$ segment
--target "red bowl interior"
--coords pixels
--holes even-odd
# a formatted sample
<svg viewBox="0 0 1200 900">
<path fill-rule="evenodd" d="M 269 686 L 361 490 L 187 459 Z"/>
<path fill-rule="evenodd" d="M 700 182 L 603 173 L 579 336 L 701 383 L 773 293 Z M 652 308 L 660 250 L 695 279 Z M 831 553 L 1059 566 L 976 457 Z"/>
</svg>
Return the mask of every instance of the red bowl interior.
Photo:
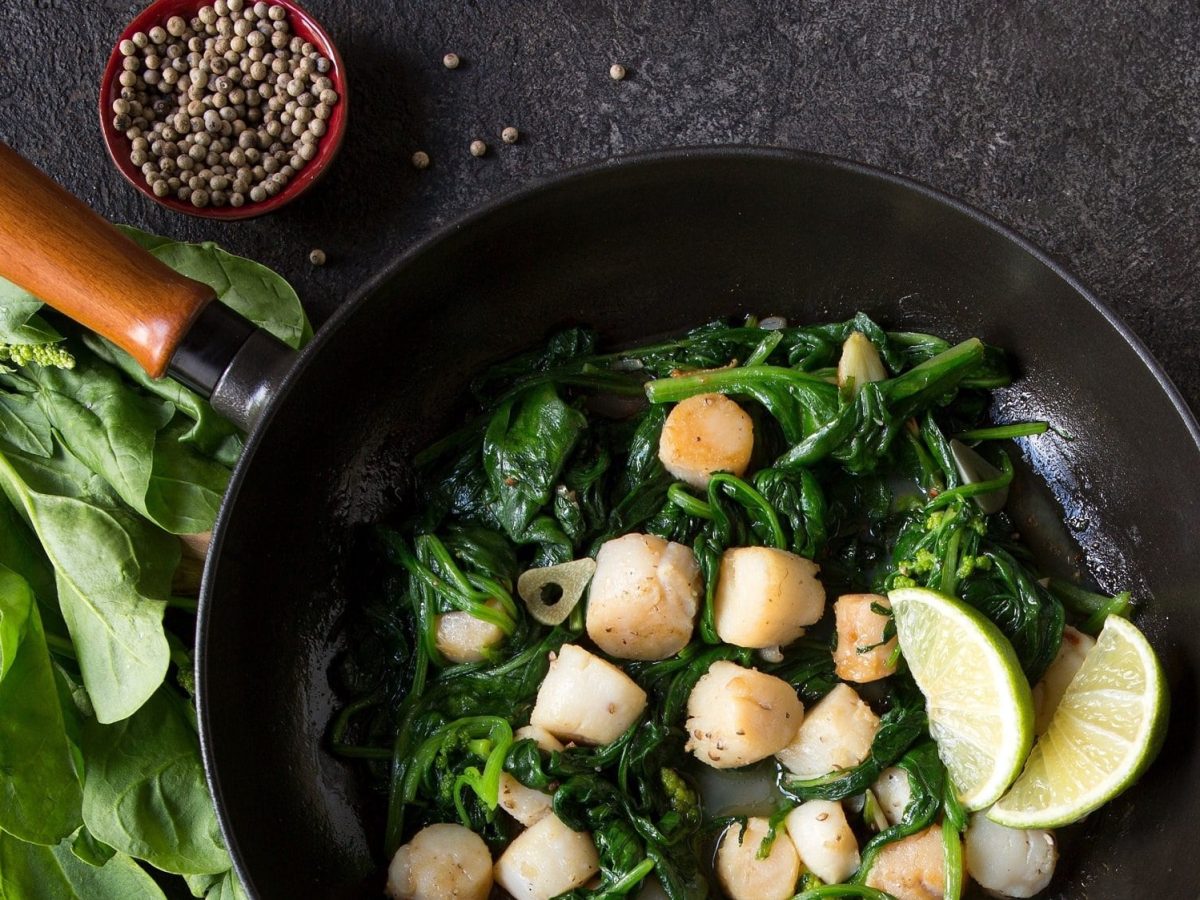
<svg viewBox="0 0 1200 900">
<path fill-rule="evenodd" d="M 126 26 L 115 43 L 102 77 L 99 98 L 100 123 L 107 149 L 114 163 L 128 181 L 144 194 L 168 209 L 191 215 L 217 219 L 234 220 L 254 217 L 274 211 L 298 197 L 320 179 L 340 149 L 345 134 L 349 101 L 345 68 L 337 48 L 321 25 L 304 9 L 290 0 L 270 0 L 287 10 L 292 33 L 313 44 L 333 64 L 328 76 L 339 95 L 339 102 L 333 107 L 326 134 L 319 140 L 317 154 L 279 193 L 260 203 L 248 202 L 238 209 L 231 206 L 198 208 L 173 196 L 157 197 L 146 183 L 140 169 L 130 161 L 131 141 L 113 126 L 112 104 L 119 97 L 120 87 L 118 80 L 122 67 L 119 43 L 139 31 L 147 31 L 156 25 L 164 26 L 169 18 L 176 15 L 191 19 L 203 5 L 211 5 L 211 0 L 155 0 Z"/>
</svg>

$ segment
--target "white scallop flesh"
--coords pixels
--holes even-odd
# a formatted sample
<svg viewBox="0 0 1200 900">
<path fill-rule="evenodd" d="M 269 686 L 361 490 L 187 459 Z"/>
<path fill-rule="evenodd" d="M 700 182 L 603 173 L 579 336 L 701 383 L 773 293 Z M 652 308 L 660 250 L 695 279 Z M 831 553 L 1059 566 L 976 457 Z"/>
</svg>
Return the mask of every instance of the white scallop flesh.
<svg viewBox="0 0 1200 900">
<path fill-rule="evenodd" d="M 765 859 L 757 859 L 760 846 L 769 829 L 769 820 L 764 817 L 750 817 L 744 830 L 739 823 L 734 823 L 724 832 L 718 849 L 715 868 L 721 886 L 730 900 L 785 900 L 793 895 L 800 872 L 800 861 L 793 844 L 779 831 Z"/>
<path fill-rule="evenodd" d="M 811 800 L 799 805 L 788 814 L 785 821 L 788 836 L 792 841 L 803 864 L 823 881 L 832 884 L 843 882 L 860 866 L 860 856 L 857 842 L 840 802 L 825 800 Z"/>
<path fill-rule="evenodd" d="M 469 829 L 457 824 L 434 824 L 423 829 L 397 850 L 389 866 L 386 894 L 395 900 L 485 900 L 491 892 L 493 880 L 491 855 L 483 839 Z"/>
<path fill-rule="evenodd" d="M 439 652 L 452 663 L 466 663 L 482 661 L 485 657 L 485 651 L 499 644 L 504 638 L 504 633 L 496 624 L 478 618 L 466 611 L 457 610 L 436 616 L 436 645 Z M 487 601 L 486 606 L 496 610 L 501 608 L 499 602 L 493 599 Z"/>
<path fill-rule="evenodd" d="M 599 855 L 590 833 L 574 831 L 551 813 L 522 832 L 508 847 L 494 866 L 494 880 L 516 900 L 546 900 L 583 885 L 599 871 Z"/>
<path fill-rule="evenodd" d="M 539 689 L 529 724 L 543 728 L 560 740 L 599 745 L 610 743 L 623 733 L 645 709 L 647 698 L 645 691 L 616 666 L 576 645 L 564 644 L 550 664 L 549 670 Z"/>
<path fill-rule="evenodd" d="M 716 661 L 697 682 L 688 699 L 686 729 L 688 736 L 687 748 L 702 762 L 714 768 L 741 767 L 771 756 L 791 741 L 804 717 L 803 706 L 794 688 L 782 679 L 726 661 Z"/>
<path fill-rule="evenodd" d="M 1025 898 L 1033 897 L 1048 886 L 1053 876 L 1058 856 L 1055 834 L 1049 830 L 1008 828 L 991 821 L 984 812 L 977 812 L 971 816 L 965 838 L 965 864 L 968 872 L 982 888 L 1002 897 Z"/>
<path fill-rule="evenodd" d="M 814 778 L 858 765 L 865 759 L 880 724 L 879 718 L 849 685 L 839 684 L 808 711 L 793 740 L 775 755 L 788 770 L 801 778 Z"/>
<path fill-rule="evenodd" d="M 900 821 L 912 795 L 908 774 L 898 767 L 889 767 L 882 771 L 872 786 L 872 790 L 889 824 L 894 825 Z"/>
<path fill-rule="evenodd" d="M 721 641 L 738 646 L 757 649 L 786 646 L 804 635 L 805 627 L 818 621 L 824 612 L 825 590 L 818 577 L 819 567 L 810 560 L 784 550 L 765 547 L 743 547 L 726 550 L 722 556 L 714 598 L 714 624 Z"/>
<path fill-rule="evenodd" d="M 588 594 L 586 624 L 588 635 L 597 646 L 611 656 L 624 659 L 660 660 L 674 655 L 690 642 L 703 588 L 700 569 L 691 548 L 656 536 L 633 533 L 605 542 L 598 551 L 595 571 Z"/>
</svg>

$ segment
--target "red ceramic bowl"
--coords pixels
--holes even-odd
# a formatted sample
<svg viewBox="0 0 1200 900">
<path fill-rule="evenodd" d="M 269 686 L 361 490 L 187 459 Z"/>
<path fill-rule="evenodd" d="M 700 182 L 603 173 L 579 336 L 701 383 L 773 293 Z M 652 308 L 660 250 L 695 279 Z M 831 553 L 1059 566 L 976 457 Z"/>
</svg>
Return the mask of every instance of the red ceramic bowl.
<svg viewBox="0 0 1200 900">
<path fill-rule="evenodd" d="M 133 186 L 156 202 L 173 211 L 212 219 L 235 220 L 256 217 L 276 210 L 298 197 L 320 179 L 339 151 L 346 131 L 349 98 L 344 64 L 335 45 L 321 25 L 304 9 L 290 0 L 270 0 L 287 10 L 292 33 L 313 44 L 333 64 L 328 76 L 340 98 L 329 119 L 327 133 L 319 140 L 317 155 L 274 196 L 258 203 L 247 201 L 240 209 L 231 206 L 198 208 L 173 196 L 157 197 L 146 183 L 140 169 L 130 161 L 131 141 L 113 126 L 112 104 L 119 97 L 120 87 L 118 80 L 122 67 L 119 43 L 139 31 L 147 31 L 156 25 L 164 26 L 170 17 L 178 15 L 191 19 L 203 5 L 211 5 L 211 0 L 156 0 L 129 23 L 115 43 L 102 77 L 99 98 L 100 122 L 107 149 L 115 165 Z"/>
</svg>

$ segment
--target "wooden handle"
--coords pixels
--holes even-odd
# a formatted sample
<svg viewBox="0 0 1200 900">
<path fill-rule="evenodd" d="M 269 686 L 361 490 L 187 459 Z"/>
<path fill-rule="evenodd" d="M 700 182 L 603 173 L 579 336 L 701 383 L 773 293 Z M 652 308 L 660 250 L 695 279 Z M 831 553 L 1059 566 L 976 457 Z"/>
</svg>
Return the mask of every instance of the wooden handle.
<svg viewBox="0 0 1200 900">
<path fill-rule="evenodd" d="M 29 291 L 69 317 L 122 347 L 153 377 L 163 377 L 174 350 L 198 314 L 215 295 L 210 287 L 178 274 L 146 252 L 10 148 L 0 142 L 0 275 Z"/>
</svg>

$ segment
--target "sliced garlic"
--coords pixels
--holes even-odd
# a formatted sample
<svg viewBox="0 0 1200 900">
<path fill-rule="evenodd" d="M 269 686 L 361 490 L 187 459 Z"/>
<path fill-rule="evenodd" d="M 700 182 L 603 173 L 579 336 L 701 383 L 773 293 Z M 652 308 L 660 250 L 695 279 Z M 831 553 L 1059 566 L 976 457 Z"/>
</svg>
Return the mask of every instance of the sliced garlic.
<svg viewBox="0 0 1200 900">
<path fill-rule="evenodd" d="M 959 474 L 965 485 L 994 480 L 1004 474 L 980 455 L 957 439 L 953 439 L 948 443 Z M 1008 494 L 1008 486 L 988 493 L 975 495 L 974 499 L 984 514 L 995 514 L 1005 507 Z"/>
<path fill-rule="evenodd" d="M 860 332 L 855 331 L 851 333 L 844 343 L 837 369 L 837 383 L 840 388 L 852 387 L 856 394 L 866 383 L 881 381 L 887 379 L 887 372 L 876 348 L 872 342 Z"/>
<path fill-rule="evenodd" d="M 580 600 L 596 569 L 596 561 L 586 557 L 557 565 L 527 570 L 518 577 L 517 590 L 533 618 L 541 624 L 553 626 L 564 622 Z"/>
</svg>

